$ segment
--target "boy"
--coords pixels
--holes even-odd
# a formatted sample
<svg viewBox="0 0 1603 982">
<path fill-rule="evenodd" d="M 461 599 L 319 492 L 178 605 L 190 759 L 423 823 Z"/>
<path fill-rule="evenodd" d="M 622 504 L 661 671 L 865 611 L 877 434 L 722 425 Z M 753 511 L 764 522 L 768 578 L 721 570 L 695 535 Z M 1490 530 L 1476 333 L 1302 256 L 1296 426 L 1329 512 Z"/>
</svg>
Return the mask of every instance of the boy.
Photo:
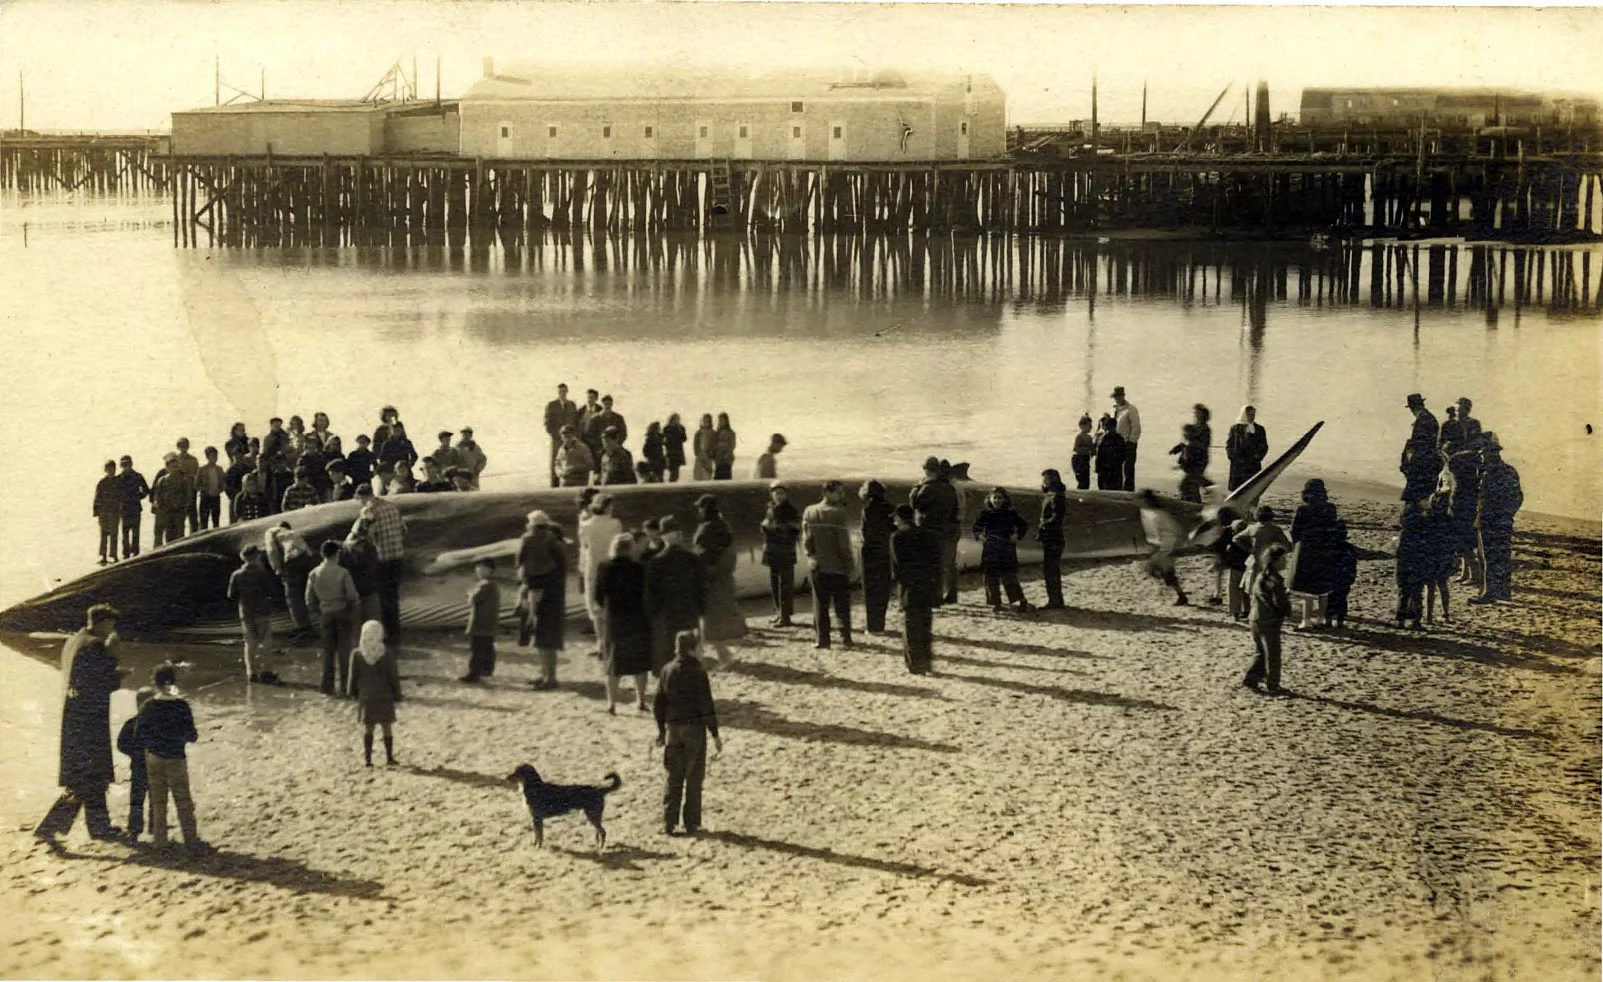
<svg viewBox="0 0 1603 982">
<path fill-rule="evenodd" d="M 153 545 L 159 547 L 167 542 L 176 541 L 184 536 L 185 519 L 194 493 L 183 474 L 177 453 L 168 453 L 164 459 L 164 469 L 157 477 L 151 489 L 152 510 L 155 518 Z"/>
<path fill-rule="evenodd" d="M 1282 571 L 1288 550 L 1278 542 L 1267 548 L 1264 568 L 1260 573 L 1252 593 L 1250 623 L 1256 656 L 1241 684 L 1257 692 L 1261 683 L 1266 683 L 1262 693 L 1275 696 L 1284 694 L 1280 686 L 1281 664 L 1281 633 L 1283 621 L 1292 611 Z"/>
<path fill-rule="evenodd" d="M 208 446 L 204 451 L 206 463 L 199 467 L 196 476 L 196 485 L 198 493 L 198 526 L 201 530 L 220 527 L 221 507 L 222 496 L 226 486 L 226 474 L 217 462 L 219 454 L 217 448 Z"/>
<path fill-rule="evenodd" d="M 493 580 L 494 559 L 484 558 L 475 565 L 477 582 L 469 591 L 470 613 L 466 632 L 470 639 L 471 652 L 467 673 L 459 679 L 466 683 L 475 683 L 485 676 L 493 676 L 496 658 L 494 643 L 500 612 L 501 597 L 499 587 Z"/>
<path fill-rule="evenodd" d="M 191 708 L 176 689 L 177 669 L 170 664 L 164 664 L 152 675 L 156 693 L 140 710 L 137 717 L 137 739 L 145 754 L 151 801 L 151 820 L 153 844 L 158 850 L 168 847 L 167 808 L 169 794 L 175 802 L 186 848 L 191 854 L 202 855 L 216 851 L 199 838 L 190 788 L 185 746 L 198 740 Z"/>
<path fill-rule="evenodd" d="M 131 458 L 125 455 L 120 458 L 120 469 L 118 475 L 122 497 L 121 515 L 122 537 L 122 555 L 125 559 L 138 555 L 140 551 L 140 527 L 143 511 L 143 502 L 150 496 L 151 490 L 145 478 L 133 468 Z"/>
<path fill-rule="evenodd" d="M 228 598 L 236 602 L 242 627 L 245 662 L 249 683 L 278 684 L 277 673 L 265 670 L 265 658 L 272 645 L 271 622 L 275 584 L 271 572 L 265 567 L 262 547 L 252 544 L 240 551 L 242 566 L 231 575 L 227 592 Z"/>
<path fill-rule="evenodd" d="M 269 500 L 260 490 L 260 475 L 256 473 L 248 473 L 242 477 L 242 490 L 235 500 L 235 522 L 250 521 L 268 516 L 271 512 Z"/>
<path fill-rule="evenodd" d="M 761 527 L 765 542 L 760 562 L 770 569 L 770 590 L 776 614 L 769 622 L 772 627 L 791 627 L 794 608 L 794 569 L 797 562 L 797 545 L 800 535 L 800 515 L 794 505 L 788 502 L 788 490 L 776 479 L 769 485 L 770 503 Z"/>
<path fill-rule="evenodd" d="M 787 444 L 786 439 L 780 434 L 776 433 L 771 436 L 767 451 L 758 457 L 755 467 L 754 478 L 761 480 L 773 480 L 777 478 L 777 470 L 775 457 L 781 452 Z"/>
<path fill-rule="evenodd" d="M 461 465 L 461 460 L 457 450 L 453 447 L 451 442 L 454 435 L 451 431 L 440 431 L 437 435 L 439 445 L 432 451 L 431 455 L 438 469 L 442 472 L 448 471 Z"/>
<path fill-rule="evenodd" d="M 1078 422 L 1078 432 L 1075 437 L 1072 450 L 1071 467 L 1076 480 L 1077 490 L 1087 490 L 1090 486 L 1091 461 L 1096 449 L 1096 442 L 1092 432 L 1092 418 L 1088 415 L 1083 415 Z"/>
<path fill-rule="evenodd" d="M 146 799 L 149 789 L 147 768 L 144 749 L 139 743 L 137 711 L 143 708 L 155 692 L 154 688 L 147 686 L 139 689 L 136 695 L 136 715 L 125 721 L 117 739 L 117 749 L 129 758 L 130 782 L 129 816 L 125 840 L 128 845 L 135 845 L 145 826 Z"/>
<path fill-rule="evenodd" d="M 98 481 L 93 498 L 92 515 L 98 522 L 100 535 L 99 552 L 99 565 L 103 566 L 118 559 L 118 529 L 122 511 L 122 485 L 116 474 L 116 464 L 108 459 L 103 466 L 104 476 Z"/>
<path fill-rule="evenodd" d="M 321 498 L 316 488 L 311 482 L 309 468 L 299 465 L 294 472 L 294 482 L 284 491 L 279 511 L 287 513 L 321 503 Z"/>
<path fill-rule="evenodd" d="M 256 456 L 248 451 L 232 461 L 224 476 L 225 493 L 229 500 L 229 520 L 231 525 L 239 521 L 237 506 L 238 499 L 243 490 L 245 476 L 256 470 Z"/>
<path fill-rule="evenodd" d="M 357 448 L 344 458 L 347 475 L 354 486 L 371 482 L 375 457 L 369 448 L 370 438 L 365 434 L 361 434 L 356 437 Z"/>
</svg>

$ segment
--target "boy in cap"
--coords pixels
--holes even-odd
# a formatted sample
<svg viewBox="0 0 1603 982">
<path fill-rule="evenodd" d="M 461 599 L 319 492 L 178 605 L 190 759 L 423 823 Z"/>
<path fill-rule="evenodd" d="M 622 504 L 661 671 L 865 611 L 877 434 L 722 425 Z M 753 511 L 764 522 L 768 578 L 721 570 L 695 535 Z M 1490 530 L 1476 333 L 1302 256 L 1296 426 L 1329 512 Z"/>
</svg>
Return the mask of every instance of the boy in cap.
<svg viewBox="0 0 1603 982">
<path fill-rule="evenodd" d="M 187 515 L 192 493 L 182 471 L 177 453 L 168 453 L 164 458 L 164 470 L 157 477 L 151 490 L 152 510 L 155 517 L 154 545 L 158 547 L 167 542 L 179 540 L 184 534 L 184 522 Z"/>
<path fill-rule="evenodd" d="M 115 462 L 109 460 L 103 466 L 104 476 L 98 481 L 93 499 L 92 516 L 97 519 L 100 534 L 99 551 L 99 566 L 117 561 L 118 553 L 117 535 L 122 511 L 122 491 Z"/>
<path fill-rule="evenodd" d="M 120 458 L 120 469 L 117 475 L 121 492 L 122 555 L 124 559 L 138 555 L 140 551 L 139 535 L 144 501 L 149 498 L 151 490 L 143 475 L 133 469 L 131 458 L 125 455 Z"/>
<path fill-rule="evenodd" d="M 122 726 L 117 741 L 117 750 L 128 757 L 130 774 L 129 791 L 129 813 L 125 842 L 135 846 L 145 827 L 145 815 L 149 788 L 147 767 L 144 749 L 138 738 L 138 712 L 155 694 L 155 688 L 147 686 L 139 689 L 136 694 L 136 715 L 129 717 Z"/>
<path fill-rule="evenodd" d="M 160 850 L 168 845 L 167 806 L 169 794 L 175 803 L 187 851 L 197 855 L 214 852 L 213 847 L 199 839 L 187 765 L 186 744 L 196 742 L 198 735 L 190 705 L 181 696 L 176 686 L 177 669 L 169 663 L 157 668 L 153 675 L 154 695 L 140 710 L 137 718 L 138 742 L 145 750 L 151 801 L 151 821 L 154 846 Z"/>
<path fill-rule="evenodd" d="M 478 490 L 480 485 L 480 476 L 487 465 L 487 456 L 474 439 L 474 430 L 470 427 L 463 427 L 455 449 L 458 460 L 458 466 L 469 472 L 470 490 Z"/>
<path fill-rule="evenodd" d="M 1250 627 L 1255 649 L 1255 659 L 1243 679 L 1243 686 L 1257 691 L 1260 684 L 1267 683 L 1264 692 L 1270 695 L 1281 695 L 1281 630 L 1284 619 L 1292 610 L 1282 572 L 1288 549 L 1283 545 L 1275 542 L 1266 552 L 1265 567 L 1257 577 L 1251 599 Z"/>
<path fill-rule="evenodd" d="M 499 622 L 501 598 L 499 586 L 494 581 L 494 559 L 485 558 L 478 561 L 475 567 L 476 582 L 468 592 L 470 610 L 466 631 L 470 640 L 470 656 L 467 673 L 458 680 L 467 683 L 475 683 L 485 676 L 493 675 L 496 661 L 495 640 Z"/>
<path fill-rule="evenodd" d="M 658 728 L 657 745 L 664 748 L 664 764 L 667 775 L 664 797 L 664 831 L 673 836 L 681 818 L 686 832 L 693 835 L 700 830 L 702 790 L 705 773 L 707 736 L 711 735 L 717 755 L 722 753 L 722 744 L 708 676 L 696 655 L 698 636 L 694 631 L 682 631 L 675 636 L 675 656 L 662 670 L 654 701 L 654 714 Z"/>
<path fill-rule="evenodd" d="M 757 458 L 754 477 L 760 480 L 772 480 L 777 478 L 776 457 L 788 443 L 782 434 L 775 433 L 771 436 L 767 450 Z"/>
<path fill-rule="evenodd" d="M 452 469 L 460 465 L 460 459 L 457 450 L 452 446 L 451 441 L 454 434 L 449 430 L 438 431 L 437 437 L 440 443 L 430 454 L 438 469 L 442 472 Z"/>
<path fill-rule="evenodd" d="M 781 482 L 775 480 L 770 483 L 769 494 L 770 500 L 761 528 L 764 538 L 764 546 L 760 561 L 770 569 L 770 589 L 776 613 L 769 625 L 776 627 L 791 627 L 794 608 L 794 569 L 797 562 L 797 546 L 801 531 L 801 517 L 795 506 L 788 501 L 788 491 Z"/>
<path fill-rule="evenodd" d="M 372 481 L 375 458 L 370 448 L 370 438 L 365 434 L 359 434 L 356 438 L 357 447 L 344 458 L 346 473 L 352 483 L 358 486 Z"/>
</svg>

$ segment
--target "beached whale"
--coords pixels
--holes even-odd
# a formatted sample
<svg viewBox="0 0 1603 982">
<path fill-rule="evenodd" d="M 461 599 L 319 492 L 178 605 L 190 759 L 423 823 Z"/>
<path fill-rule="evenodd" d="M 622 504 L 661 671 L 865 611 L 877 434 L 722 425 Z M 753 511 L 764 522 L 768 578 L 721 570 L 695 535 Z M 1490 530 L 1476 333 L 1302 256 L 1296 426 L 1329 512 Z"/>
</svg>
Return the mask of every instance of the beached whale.
<svg viewBox="0 0 1603 982">
<path fill-rule="evenodd" d="M 339 502 L 202 532 L 93 572 L 0 613 L 0 632 L 67 632 L 80 626 L 87 606 L 108 602 L 120 610 L 119 632 L 130 638 L 229 636 L 238 632 L 236 613 L 226 597 L 227 582 L 244 545 L 262 542 L 266 530 L 287 519 L 315 550 L 328 537 L 344 537 L 361 509 L 356 502 Z M 403 628 L 460 629 L 465 623 L 473 563 L 482 556 L 505 557 L 498 567 L 508 619 L 515 600 L 513 558 L 528 512 L 540 508 L 559 523 L 570 540 L 576 535 L 577 489 L 519 490 L 393 495 L 406 524 L 407 546 L 401 591 Z M 715 481 L 609 487 L 616 517 L 631 528 L 650 518 L 674 515 L 687 531 L 696 527 L 695 499 L 713 493 L 736 536 L 738 594 L 746 598 L 768 594 L 768 571 L 760 564 L 762 520 L 768 497 L 767 481 Z M 1150 551 L 1140 520 L 1136 494 L 1124 492 L 1069 491 L 1064 564 L 1126 560 Z M 1245 511 L 1305 448 L 1322 422 L 1218 506 Z M 1217 509 L 1162 496 L 1167 505 L 1186 520 L 1196 547 L 1207 541 Z M 957 480 L 966 520 L 977 516 L 992 485 L 970 480 Z M 792 502 L 801 510 L 821 499 L 823 479 L 787 481 Z M 1043 497 L 1037 489 L 1009 488 L 1016 509 L 1032 525 L 1038 518 Z M 964 569 L 979 565 L 979 543 L 965 535 L 958 559 Z M 915 482 L 882 480 L 892 503 L 905 502 Z M 860 509 L 857 493 L 865 478 L 840 478 L 848 489 L 848 510 Z M 575 574 L 571 574 L 567 596 L 570 614 L 583 610 Z M 1028 538 L 1019 547 L 1020 563 L 1039 563 L 1041 553 Z"/>
</svg>

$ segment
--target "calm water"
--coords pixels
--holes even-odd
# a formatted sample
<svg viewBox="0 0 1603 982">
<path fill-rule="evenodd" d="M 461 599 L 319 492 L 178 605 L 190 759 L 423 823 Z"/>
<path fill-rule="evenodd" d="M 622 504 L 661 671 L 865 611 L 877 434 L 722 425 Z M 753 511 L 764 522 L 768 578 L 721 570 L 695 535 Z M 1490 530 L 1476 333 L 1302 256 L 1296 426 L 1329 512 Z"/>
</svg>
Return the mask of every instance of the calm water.
<svg viewBox="0 0 1603 982">
<path fill-rule="evenodd" d="M 756 241 L 589 243 L 469 252 L 444 246 L 283 251 L 174 250 L 166 202 L 6 201 L 0 204 L 0 348 L 7 372 L 0 410 L 13 456 L 0 509 L 0 604 L 39 592 L 49 578 L 79 574 L 95 556 L 90 497 L 103 460 L 128 452 L 148 477 L 176 436 L 220 446 L 235 418 L 259 435 L 268 416 L 328 412 L 349 446 L 385 402 L 399 405 L 421 451 L 437 430 L 472 425 L 490 457 L 489 483 L 532 480 L 545 464 L 540 412 L 558 381 L 611 392 L 636 433 L 652 418 L 728 411 L 741 438 L 739 473 L 776 429 L 789 437 L 782 474 L 913 472 L 927 453 L 971 461 L 978 478 L 1031 484 L 1042 465 L 1063 468 L 1078 415 L 1105 409 L 1112 385 L 1124 384 L 1144 417 L 1141 481 L 1172 489 L 1178 475 L 1164 454 L 1195 401 L 1213 406 L 1217 441 L 1245 401 L 1256 404 L 1275 451 L 1318 419 L 1329 421 L 1298 470 L 1399 486 L 1395 457 L 1410 426 L 1403 396 L 1421 390 L 1436 413 L 1466 393 L 1524 477 L 1529 509 L 1597 518 L 1601 498 L 1597 448 L 1584 426 L 1603 423 L 1598 298 L 1603 286 L 1603 251 L 1418 246 L 1403 250 L 1139 243 Z"/>
</svg>

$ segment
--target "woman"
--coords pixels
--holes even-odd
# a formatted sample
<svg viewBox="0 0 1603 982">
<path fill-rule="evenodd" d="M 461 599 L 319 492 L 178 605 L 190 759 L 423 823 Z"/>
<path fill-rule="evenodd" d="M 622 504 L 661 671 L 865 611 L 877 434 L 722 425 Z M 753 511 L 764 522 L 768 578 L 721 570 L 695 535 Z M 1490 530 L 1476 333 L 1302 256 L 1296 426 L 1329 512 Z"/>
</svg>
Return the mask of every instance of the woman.
<svg viewBox="0 0 1603 982">
<path fill-rule="evenodd" d="M 1302 494 L 1303 504 L 1296 509 L 1290 531 L 1293 548 L 1288 588 L 1291 592 L 1300 596 L 1301 622 L 1295 630 L 1307 631 L 1323 625 L 1328 597 L 1332 589 L 1335 568 L 1338 557 L 1335 533 L 1338 518 L 1335 506 L 1328 501 L 1324 482 L 1317 478 L 1306 481 Z"/>
<path fill-rule="evenodd" d="M 330 422 L 328 415 L 323 412 L 315 412 L 314 416 L 312 433 L 317 435 L 322 445 L 323 452 L 328 460 L 339 459 L 344 457 L 341 438 L 333 433 L 329 432 Z"/>
<path fill-rule="evenodd" d="M 376 465 L 375 472 L 380 482 L 380 494 L 391 493 L 390 483 L 401 481 L 403 470 L 406 487 L 401 490 L 408 491 L 413 490 L 412 466 L 418 461 L 418 455 L 407 435 L 403 424 L 396 420 L 387 427 L 388 437 L 382 445 L 376 445 L 375 452 Z"/>
<path fill-rule="evenodd" d="M 678 412 L 669 415 L 668 423 L 662 428 L 662 437 L 668 481 L 677 483 L 680 471 L 685 464 L 684 446 L 687 440 L 687 435 Z"/>
<path fill-rule="evenodd" d="M 1169 454 L 1177 456 L 1177 462 L 1182 472 L 1178 496 L 1184 501 L 1202 503 L 1202 489 L 1209 483 L 1204 475 L 1208 454 L 1198 424 L 1185 424 L 1182 429 L 1182 442 L 1171 449 Z"/>
<path fill-rule="evenodd" d="M 658 422 L 654 421 L 647 424 L 641 448 L 642 461 L 647 467 L 651 482 L 661 482 L 667 469 L 667 464 L 662 427 Z"/>
<path fill-rule="evenodd" d="M 981 562 L 987 601 L 996 612 L 1002 609 L 1001 593 L 1004 588 L 1008 599 L 1020 613 L 1035 609 L 1025 599 L 1017 574 L 1019 568 L 1016 543 L 1028 530 L 1028 525 L 1012 506 L 1006 489 L 996 487 L 987 498 L 985 507 L 972 526 L 973 537 L 983 540 Z"/>
<path fill-rule="evenodd" d="M 1114 417 L 1104 414 L 1100 420 L 1094 460 L 1098 490 L 1123 490 L 1123 462 L 1125 455 L 1126 441 L 1116 432 Z"/>
<path fill-rule="evenodd" d="M 530 684 L 537 690 L 544 691 L 556 688 L 556 657 L 564 642 L 565 594 L 567 562 L 567 547 L 560 530 L 544 511 L 536 510 L 528 514 L 526 532 L 520 543 L 518 565 L 521 587 L 518 606 L 521 620 L 520 643 L 532 641 L 541 665 L 542 675 Z"/>
<path fill-rule="evenodd" d="M 1065 606 L 1062 590 L 1061 558 L 1066 546 L 1064 523 L 1067 510 L 1066 501 L 1066 488 L 1057 469 L 1047 469 L 1042 472 L 1042 486 L 1043 500 L 1040 521 L 1035 535 L 1042 548 L 1042 573 L 1047 595 L 1046 609 L 1061 609 Z M 1088 419 L 1081 422 L 1088 424 Z"/>
<path fill-rule="evenodd" d="M 596 573 L 595 602 L 604 613 L 605 627 L 602 648 L 607 694 L 607 713 L 615 714 L 620 677 L 633 675 L 638 711 L 648 711 L 646 699 L 647 676 L 651 666 L 651 627 L 644 606 L 645 568 L 634 557 L 635 543 L 632 535 L 620 532 L 610 541 L 608 561 L 600 565 Z"/>
<path fill-rule="evenodd" d="M 1447 480 L 1450 485 L 1450 499 L 1449 508 L 1453 533 L 1453 548 L 1459 563 L 1458 583 L 1478 586 L 1478 573 L 1480 566 L 1478 555 L 1478 537 L 1475 523 L 1481 474 L 1480 454 L 1475 444 L 1464 447 L 1444 442 L 1442 452 L 1447 459 Z"/>
<path fill-rule="evenodd" d="M 731 480 L 736 446 L 736 433 L 732 430 L 728 413 L 719 413 L 717 425 L 714 436 L 713 451 L 713 480 Z"/>
<path fill-rule="evenodd" d="M 711 414 L 703 414 L 693 440 L 693 454 L 694 458 L 693 481 L 703 481 L 712 479 L 714 471 L 714 453 L 716 437 Z"/>
<path fill-rule="evenodd" d="M 1266 434 L 1263 428 L 1255 423 L 1255 407 L 1248 405 L 1243 408 L 1236 424 L 1232 426 L 1227 435 L 1226 452 L 1230 465 L 1228 484 L 1229 490 L 1233 491 L 1254 476 L 1260 468 L 1268 448 Z"/>
<path fill-rule="evenodd" d="M 614 539 L 623 532 L 623 525 L 612 513 L 613 498 L 606 494 L 596 494 L 590 501 L 588 508 L 580 510 L 578 520 L 579 568 L 585 606 L 597 639 L 597 653 L 604 656 L 607 649 L 606 625 L 596 592 L 598 571 L 607 558 Z"/>
<path fill-rule="evenodd" d="M 308 469 L 308 479 L 317 492 L 320 501 L 327 502 L 332 501 L 333 483 L 326 469 L 329 458 L 325 453 L 322 437 L 314 431 L 305 435 L 299 465 Z"/>
<path fill-rule="evenodd" d="M 246 425 L 242 422 L 236 422 L 232 426 L 228 440 L 224 443 L 224 452 L 230 463 L 237 461 L 251 452 L 251 442 L 246 432 Z"/>
<path fill-rule="evenodd" d="M 863 506 L 860 531 L 860 555 L 867 629 L 870 634 L 883 633 L 892 590 L 892 560 L 890 540 L 895 530 L 894 514 L 896 509 L 887 499 L 885 486 L 877 480 L 868 480 L 860 490 Z"/>
<path fill-rule="evenodd" d="M 290 471 L 294 470 L 305 447 L 306 427 L 302 417 L 295 415 L 289 419 L 286 429 L 287 435 L 286 451 L 282 457 Z"/>
<path fill-rule="evenodd" d="M 1442 619 L 1446 624 L 1451 622 L 1449 607 L 1449 582 L 1455 571 L 1455 530 L 1450 508 L 1450 493 L 1440 492 L 1429 500 L 1426 512 L 1424 558 L 1424 573 L 1425 595 L 1423 608 L 1425 624 L 1433 624 L 1436 599 L 1439 593 L 1441 603 Z"/>
<path fill-rule="evenodd" d="M 387 650 L 382 623 L 376 620 L 367 620 L 362 626 L 356 651 L 352 654 L 349 678 L 352 695 L 356 701 L 359 721 L 364 725 L 364 756 L 366 766 L 372 767 L 373 736 L 375 726 L 382 726 L 387 766 L 395 765 L 392 725 L 396 719 L 395 706 L 402 698 L 395 656 Z"/>
<path fill-rule="evenodd" d="M 736 560 L 732 530 L 721 516 L 717 499 L 711 495 L 702 495 L 695 503 L 701 521 L 692 539 L 693 551 L 701 558 L 708 577 L 706 601 L 701 624 L 702 639 L 713 647 L 721 663 L 728 664 L 733 660 L 726 642 L 743 638 L 747 632 L 745 619 L 736 602 L 734 577 Z"/>
<path fill-rule="evenodd" d="M 1396 577 L 1399 598 L 1396 619 L 1398 628 L 1410 627 L 1416 630 L 1421 628 L 1423 593 L 1429 570 L 1427 519 L 1422 501 L 1405 501 L 1401 519 L 1396 552 Z"/>
</svg>

